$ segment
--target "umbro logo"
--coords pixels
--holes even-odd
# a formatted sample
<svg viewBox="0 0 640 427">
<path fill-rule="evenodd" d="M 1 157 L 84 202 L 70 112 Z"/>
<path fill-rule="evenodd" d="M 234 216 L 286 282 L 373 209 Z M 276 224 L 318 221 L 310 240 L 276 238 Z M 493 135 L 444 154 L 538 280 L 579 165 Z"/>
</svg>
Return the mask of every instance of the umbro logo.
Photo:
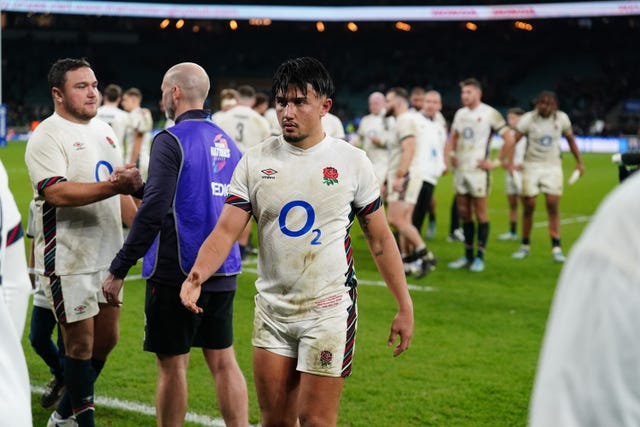
<svg viewBox="0 0 640 427">
<path fill-rule="evenodd" d="M 275 179 L 275 174 L 279 173 L 274 169 L 270 168 L 266 168 L 268 169 L 264 169 L 260 172 L 264 175 L 262 175 L 262 179 Z"/>
</svg>

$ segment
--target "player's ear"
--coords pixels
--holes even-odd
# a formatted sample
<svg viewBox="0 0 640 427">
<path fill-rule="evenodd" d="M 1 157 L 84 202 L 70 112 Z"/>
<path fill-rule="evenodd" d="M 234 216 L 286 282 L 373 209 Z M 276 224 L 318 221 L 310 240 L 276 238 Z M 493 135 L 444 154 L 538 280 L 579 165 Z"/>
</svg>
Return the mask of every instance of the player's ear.
<svg viewBox="0 0 640 427">
<path fill-rule="evenodd" d="M 53 87 L 52 90 L 52 96 L 55 102 L 58 103 L 62 102 L 62 93 L 60 89 L 56 87 Z"/>
<path fill-rule="evenodd" d="M 326 115 L 329 111 L 332 105 L 332 99 L 327 97 L 325 97 L 321 102 L 322 111 L 321 112 L 321 116 L 322 116 Z"/>
</svg>

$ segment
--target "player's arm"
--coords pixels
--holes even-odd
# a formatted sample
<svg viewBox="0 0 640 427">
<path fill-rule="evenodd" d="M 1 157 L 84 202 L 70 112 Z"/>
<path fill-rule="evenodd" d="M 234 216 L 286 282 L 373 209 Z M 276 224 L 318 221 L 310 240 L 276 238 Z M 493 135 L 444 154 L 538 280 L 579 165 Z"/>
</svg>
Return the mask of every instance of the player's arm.
<svg viewBox="0 0 640 427">
<path fill-rule="evenodd" d="M 378 270 L 397 303 L 398 311 L 392 322 L 388 345 L 392 345 L 399 334 L 401 340 L 394 350 L 393 355 L 397 356 L 408 348 L 412 339 L 414 322 L 413 313 L 413 304 L 408 289 L 401 257 L 394 237 L 389 228 L 383 206 L 381 206 L 373 212 L 365 215 L 358 215 L 359 224 L 366 238 L 371 253 Z"/>
<path fill-rule="evenodd" d="M 131 227 L 135 216 L 137 211 L 137 206 L 131 195 L 120 195 L 121 215 L 121 220 L 127 227 Z"/>
<path fill-rule="evenodd" d="M 516 131 L 508 127 L 505 127 L 500 134 L 503 139 L 503 143 L 499 151 L 498 156 L 496 160 L 496 166 L 502 166 L 507 169 L 512 170 L 513 166 L 513 157 L 515 150 L 516 141 L 518 141 L 522 136 Z"/>
<path fill-rule="evenodd" d="M 62 179 L 57 180 L 53 179 L 42 180 L 38 185 L 38 191 L 43 196 L 47 203 L 57 207 L 67 207 L 82 206 L 100 201 L 119 194 L 130 194 L 136 192 L 143 184 L 137 169 L 129 173 L 119 175 L 118 179 L 114 181 L 104 181 L 92 183 L 76 182 L 67 181 Z"/>
<path fill-rule="evenodd" d="M 569 131 L 564 135 L 567 140 L 570 150 L 576 160 L 576 170 L 580 170 L 580 176 L 584 175 L 585 170 L 577 144 L 574 137 L 573 132 Z"/>
<path fill-rule="evenodd" d="M 205 240 L 200 248 L 195 262 L 187 278 L 182 285 L 180 296 L 183 306 L 196 313 L 203 312 L 196 304 L 200 295 L 202 283 L 217 271 L 226 259 L 233 245 L 238 239 L 250 219 L 250 213 L 227 202 L 223 208 L 219 219 L 214 229 Z"/>
<path fill-rule="evenodd" d="M 457 158 L 457 149 L 459 134 L 457 130 L 452 130 L 450 135 L 449 144 L 450 148 L 448 154 L 451 163 L 451 167 L 455 169 L 458 165 Z"/>
<path fill-rule="evenodd" d="M 416 147 L 416 139 L 412 134 L 403 138 L 401 142 L 402 148 L 402 152 L 399 166 L 396 170 L 393 183 L 392 184 L 396 191 L 403 191 L 404 179 L 408 172 L 414 156 Z"/>
</svg>

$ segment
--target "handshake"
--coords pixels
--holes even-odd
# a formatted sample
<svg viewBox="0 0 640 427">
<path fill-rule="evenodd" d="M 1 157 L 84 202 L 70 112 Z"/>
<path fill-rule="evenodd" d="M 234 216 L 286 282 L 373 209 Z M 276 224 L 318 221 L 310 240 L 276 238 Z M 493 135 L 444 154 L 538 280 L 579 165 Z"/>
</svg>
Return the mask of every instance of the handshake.
<svg viewBox="0 0 640 427">
<path fill-rule="evenodd" d="M 109 177 L 109 182 L 115 185 L 119 194 L 133 194 L 138 192 L 144 185 L 139 169 L 133 164 L 128 164 L 122 167 L 116 167 L 115 169 Z"/>
</svg>

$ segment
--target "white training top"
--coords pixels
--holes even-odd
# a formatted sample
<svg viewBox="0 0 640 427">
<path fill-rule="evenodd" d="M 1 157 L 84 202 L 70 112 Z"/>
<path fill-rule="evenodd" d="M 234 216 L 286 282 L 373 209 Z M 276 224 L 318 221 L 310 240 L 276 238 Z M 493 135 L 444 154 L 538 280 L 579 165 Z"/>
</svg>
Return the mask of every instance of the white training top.
<svg viewBox="0 0 640 427">
<path fill-rule="evenodd" d="M 640 426 L 640 341 L 637 334 L 640 329 L 640 243 L 640 222 L 637 217 L 640 210 L 640 173 L 631 176 L 604 200 L 572 249 L 559 280 L 547 325 L 532 396 L 529 417 L 530 427 L 564 426 Z"/>
<path fill-rule="evenodd" d="M 339 139 L 346 140 L 345 130 L 342 122 L 339 118 L 331 113 L 327 112 L 321 119 L 323 129 L 327 135 Z"/>
<path fill-rule="evenodd" d="M 476 108 L 472 109 L 465 107 L 458 109 L 452 122 L 451 131 L 457 133 L 458 137 L 456 150 L 457 162 L 457 169 L 461 171 L 470 171 L 477 170 L 477 164 L 479 160 L 487 159 L 490 151 L 490 141 L 493 133 L 497 132 L 501 134 L 508 130 L 507 124 L 501 114 L 494 108 L 484 103 L 480 103 Z"/>
<path fill-rule="evenodd" d="M 107 180 L 114 168 L 123 164 L 119 148 L 112 127 L 97 118 L 92 119 L 89 124 L 80 124 L 69 121 L 54 113 L 37 127 L 29 139 L 26 149 L 25 160 L 29 173 L 36 203 L 35 262 L 35 271 L 42 276 L 44 272 L 45 239 L 43 233 L 43 211 L 44 199 L 38 192 L 38 183 L 56 177 L 63 177 L 72 182 L 84 182 L 88 183 Z M 55 228 L 55 274 L 59 276 L 91 273 L 106 269 L 123 243 L 119 195 L 101 201 L 78 207 L 59 207 L 55 209 L 55 216 L 52 224 Z"/>
<path fill-rule="evenodd" d="M 117 107 L 109 105 L 103 105 L 98 108 L 96 117 L 108 123 L 113 128 L 119 144 L 122 146 L 125 139 L 125 134 L 129 121 L 129 113 Z"/>
<path fill-rule="evenodd" d="M 222 129 L 233 138 L 241 152 L 244 152 L 251 147 L 258 144 L 271 135 L 271 129 L 267 120 L 257 112 L 248 106 L 238 105 L 218 115 L 215 122 Z"/>
<path fill-rule="evenodd" d="M 152 140 L 153 120 L 151 113 L 147 108 L 138 108 L 128 113 L 129 116 L 125 134 L 125 142 L 120 144 L 125 144 L 126 148 L 125 153 L 125 162 L 128 162 L 133 148 L 136 132 L 142 133 L 143 135 L 142 143 L 140 148 L 139 157 L 141 163 L 148 163 L 148 159 L 150 154 L 150 148 Z"/>
<path fill-rule="evenodd" d="M 386 172 L 388 168 L 389 158 L 389 154 L 386 145 L 390 137 L 389 132 L 385 124 L 385 118 L 384 113 L 376 115 L 370 113 L 362 118 L 358 130 L 358 135 L 363 149 L 371 161 L 376 171 L 376 175 L 382 179 L 381 185 L 386 177 Z M 371 140 L 372 137 L 377 137 L 382 141 L 382 145 L 376 145 Z"/>
<path fill-rule="evenodd" d="M 353 271 L 353 264 L 349 233 L 357 209 L 370 205 L 379 199 L 379 187 L 370 162 L 363 151 L 341 140 L 329 137 L 309 149 L 301 150 L 279 136 L 270 138 L 247 151 L 234 172 L 228 193 L 251 203 L 252 211 L 258 223 L 259 243 L 258 274 L 256 303 L 279 319 L 293 321 L 305 318 L 315 318 L 335 306 L 348 295 L 349 288 L 346 283 Z"/>
<path fill-rule="evenodd" d="M 543 117 L 535 110 L 523 114 L 515 129 L 527 137 L 527 147 L 524 160 L 526 162 L 544 163 L 557 165 L 561 165 L 561 153 L 560 140 L 563 135 L 573 134 L 570 120 L 566 113 L 561 111 L 557 111 L 546 118 Z"/>
<path fill-rule="evenodd" d="M 426 130 L 427 134 L 425 138 L 427 148 L 424 165 L 423 180 L 432 184 L 436 185 L 445 168 L 444 152 L 447 136 L 445 128 L 437 118 L 432 120 L 421 115 L 427 123 Z"/>
</svg>

